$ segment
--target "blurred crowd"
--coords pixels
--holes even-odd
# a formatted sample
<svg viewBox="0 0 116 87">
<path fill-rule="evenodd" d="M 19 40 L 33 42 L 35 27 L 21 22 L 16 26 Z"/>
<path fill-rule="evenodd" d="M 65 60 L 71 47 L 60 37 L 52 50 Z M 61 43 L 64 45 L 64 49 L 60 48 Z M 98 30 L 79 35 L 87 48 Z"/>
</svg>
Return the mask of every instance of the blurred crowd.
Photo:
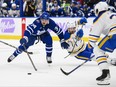
<svg viewBox="0 0 116 87">
<path fill-rule="evenodd" d="M 20 17 L 20 0 L 0 0 L 0 17 Z"/>
<path fill-rule="evenodd" d="M 50 15 L 52 17 L 84 17 L 82 16 L 87 17 L 93 17 L 95 16 L 94 11 L 94 5 L 100 1 L 107 1 L 107 2 L 111 0 L 46 0 L 46 10 Z M 0 0 L 0 17 L 20 17 L 20 9 L 21 11 L 20 7 L 23 6 L 23 12 L 24 17 L 37 17 L 41 15 L 43 11 L 42 0 L 23 0 L 23 5 L 20 5 L 20 0 Z M 115 7 L 111 8 L 115 13 Z M 114 0 L 113 0 L 111 1 L 116 1 Z M 111 4 L 113 4 L 112 2 Z"/>
</svg>

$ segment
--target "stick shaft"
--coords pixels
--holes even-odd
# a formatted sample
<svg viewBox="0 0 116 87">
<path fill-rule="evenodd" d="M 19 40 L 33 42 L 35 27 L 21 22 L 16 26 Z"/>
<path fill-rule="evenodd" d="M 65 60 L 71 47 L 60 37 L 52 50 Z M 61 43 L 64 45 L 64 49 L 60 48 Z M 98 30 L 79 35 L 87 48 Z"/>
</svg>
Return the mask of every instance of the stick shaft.
<svg viewBox="0 0 116 87">
<path fill-rule="evenodd" d="M 36 72 L 37 70 L 37 69 L 34 64 L 29 54 L 26 49 L 25 45 L 23 45 L 25 50 L 26 50 L 27 55 L 30 60 L 33 67 Z"/>
<path fill-rule="evenodd" d="M 13 48 L 18 49 L 18 48 L 10 44 L 0 40 L 0 42 Z M 33 54 L 33 52 L 27 52 L 30 54 Z M 28 53 L 25 51 L 23 52 L 25 52 Z"/>
<path fill-rule="evenodd" d="M 68 75 L 75 71 L 76 70 L 87 62 L 89 61 L 87 60 L 85 61 L 70 71 L 69 72 L 65 72 L 61 67 L 60 69 L 62 72 L 63 73 L 66 75 Z"/>
</svg>

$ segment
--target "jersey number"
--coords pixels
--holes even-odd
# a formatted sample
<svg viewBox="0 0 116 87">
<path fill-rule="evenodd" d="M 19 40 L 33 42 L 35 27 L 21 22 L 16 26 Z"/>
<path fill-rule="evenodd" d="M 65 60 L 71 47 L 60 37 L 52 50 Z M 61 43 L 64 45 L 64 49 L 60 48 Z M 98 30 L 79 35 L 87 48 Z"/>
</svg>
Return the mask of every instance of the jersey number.
<svg viewBox="0 0 116 87">
<path fill-rule="evenodd" d="M 110 17 L 111 20 L 115 15 L 116 17 L 116 14 L 112 14 Z"/>
</svg>

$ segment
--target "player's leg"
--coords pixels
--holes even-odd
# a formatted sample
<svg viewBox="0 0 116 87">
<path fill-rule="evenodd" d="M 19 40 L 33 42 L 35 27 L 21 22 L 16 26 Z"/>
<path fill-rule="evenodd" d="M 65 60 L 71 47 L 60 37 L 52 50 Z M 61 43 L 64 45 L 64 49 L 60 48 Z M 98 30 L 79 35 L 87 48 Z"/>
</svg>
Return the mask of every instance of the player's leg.
<svg viewBox="0 0 116 87">
<path fill-rule="evenodd" d="M 105 37 L 99 42 L 98 46 L 94 47 L 94 53 L 96 56 L 96 60 L 100 69 L 102 72 L 101 76 L 100 76 L 97 78 L 95 79 L 97 80 L 99 85 L 109 85 L 110 83 L 109 82 L 110 76 L 110 72 L 107 60 L 108 57 L 105 53 L 106 51 L 111 52 L 113 52 L 113 48 L 114 49 L 109 42 L 109 40 L 110 42 L 109 37 L 105 36 L 107 37 Z"/>
<path fill-rule="evenodd" d="M 10 62 L 20 54 L 27 49 L 32 45 L 33 45 L 36 39 L 36 37 L 30 37 L 28 42 L 29 43 L 25 44 L 26 49 L 25 50 L 24 46 L 20 45 L 18 48 L 18 49 L 15 50 L 13 54 L 9 57 L 7 61 Z"/>
<path fill-rule="evenodd" d="M 18 49 L 15 50 L 13 54 L 9 57 L 7 61 L 10 62 L 20 54 L 24 51 L 24 48 L 21 44 L 18 48 Z M 26 46 L 26 48 L 27 48 L 27 47 Z"/>
<path fill-rule="evenodd" d="M 92 53 L 88 51 L 85 50 L 81 52 L 76 56 L 74 56 L 78 59 L 85 60 L 92 60 L 92 57 L 93 59 L 95 55 Z"/>
<path fill-rule="evenodd" d="M 108 85 L 109 83 L 110 76 L 110 72 L 109 67 L 107 61 L 107 56 L 104 54 L 105 55 L 98 53 L 99 55 L 98 54 L 96 60 L 97 62 L 99 67 L 102 72 L 102 74 L 98 77 L 95 79 L 97 80 L 99 85 Z M 96 53 L 97 53 L 97 52 L 96 51 Z M 95 53 L 95 55 L 96 55 L 96 54 Z"/>
<path fill-rule="evenodd" d="M 104 50 L 104 51 L 112 53 L 116 47 L 116 43 L 115 45 L 116 41 L 116 35 L 115 34 L 111 36 L 106 36 L 100 41 L 98 45 L 100 49 Z M 115 65 L 116 67 L 116 58 L 112 58 L 108 57 L 108 63 L 112 65 Z M 103 42 L 104 42 L 104 43 L 103 44 Z"/>
<path fill-rule="evenodd" d="M 95 62 L 96 58 L 95 60 L 95 56 L 93 52 L 93 51 L 88 50 L 88 46 L 86 46 L 86 48 L 81 52 L 77 55 L 75 56 L 77 59 L 86 60 L 94 60 Z"/>
<path fill-rule="evenodd" d="M 51 60 L 52 54 L 52 48 L 53 50 L 52 45 L 53 41 L 52 43 L 52 38 L 48 32 L 47 34 L 40 36 L 41 39 L 45 45 L 46 55 L 46 56 L 47 63 L 52 63 L 52 58 Z"/>
</svg>

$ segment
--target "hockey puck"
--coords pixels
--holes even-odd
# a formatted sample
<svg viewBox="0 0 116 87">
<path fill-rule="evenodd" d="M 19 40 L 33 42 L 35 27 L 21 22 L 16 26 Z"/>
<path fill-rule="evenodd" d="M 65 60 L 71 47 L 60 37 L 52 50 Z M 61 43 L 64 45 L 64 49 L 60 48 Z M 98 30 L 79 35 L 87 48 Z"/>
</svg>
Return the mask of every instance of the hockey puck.
<svg viewBox="0 0 116 87">
<path fill-rule="evenodd" d="M 28 73 L 28 75 L 31 75 L 33 73 Z"/>
</svg>

